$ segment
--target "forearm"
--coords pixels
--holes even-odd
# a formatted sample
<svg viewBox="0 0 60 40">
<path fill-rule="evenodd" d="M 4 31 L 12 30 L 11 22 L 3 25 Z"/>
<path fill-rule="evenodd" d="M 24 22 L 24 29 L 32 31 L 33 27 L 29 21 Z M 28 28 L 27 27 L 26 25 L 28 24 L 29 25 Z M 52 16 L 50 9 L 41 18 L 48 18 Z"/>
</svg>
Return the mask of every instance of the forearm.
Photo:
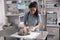
<svg viewBox="0 0 60 40">
<path fill-rule="evenodd" d="M 24 23 L 24 27 L 27 27 L 27 25 L 25 21 Z"/>
<path fill-rule="evenodd" d="M 39 23 L 34 27 L 36 28 L 40 28 L 41 27 L 41 23 Z"/>
</svg>

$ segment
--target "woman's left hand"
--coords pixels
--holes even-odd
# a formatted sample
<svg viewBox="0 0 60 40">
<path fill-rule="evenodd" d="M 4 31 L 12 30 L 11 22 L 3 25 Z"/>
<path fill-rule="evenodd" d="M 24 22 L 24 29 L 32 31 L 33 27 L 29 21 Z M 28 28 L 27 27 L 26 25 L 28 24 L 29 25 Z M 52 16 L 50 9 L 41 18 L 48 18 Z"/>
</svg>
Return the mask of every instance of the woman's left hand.
<svg viewBox="0 0 60 40">
<path fill-rule="evenodd" d="M 29 30 L 31 31 L 33 31 L 37 28 L 33 27 L 30 27 Z"/>
</svg>

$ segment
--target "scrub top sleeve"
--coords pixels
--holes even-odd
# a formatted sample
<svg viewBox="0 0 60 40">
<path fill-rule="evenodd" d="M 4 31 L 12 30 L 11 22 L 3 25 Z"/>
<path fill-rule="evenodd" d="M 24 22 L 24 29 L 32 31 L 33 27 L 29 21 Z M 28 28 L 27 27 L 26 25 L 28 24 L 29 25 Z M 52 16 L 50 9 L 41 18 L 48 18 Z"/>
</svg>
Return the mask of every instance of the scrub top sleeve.
<svg viewBox="0 0 60 40">
<path fill-rule="evenodd" d="M 41 20 L 41 16 L 39 16 L 37 20 L 37 23 L 43 22 Z"/>
<path fill-rule="evenodd" d="M 39 18 L 40 16 L 40 21 L 42 24 L 42 18 L 40 14 Z"/>
<path fill-rule="evenodd" d="M 24 16 L 24 22 L 27 21 L 27 15 L 28 17 L 27 12 Z"/>
</svg>

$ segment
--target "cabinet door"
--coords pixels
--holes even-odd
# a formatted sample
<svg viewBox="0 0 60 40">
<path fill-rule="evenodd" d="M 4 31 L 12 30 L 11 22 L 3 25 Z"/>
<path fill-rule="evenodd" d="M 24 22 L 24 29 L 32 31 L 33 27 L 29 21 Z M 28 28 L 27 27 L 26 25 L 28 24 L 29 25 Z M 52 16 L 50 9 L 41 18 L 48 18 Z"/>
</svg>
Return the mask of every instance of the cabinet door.
<svg viewBox="0 0 60 40">
<path fill-rule="evenodd" d="M 4 37 L 4 40 L 17 40 L 17 38 L 8 37 Z"/>
<path fill-rule="evenodd" d="M 53 39 L 53 40 L 59 40 L 59 28 L 47 27 L 48 34 L 52 36 L 49 38 L 51 40 Z M 53 36 L 53 37 L 52 37 Z"/>
</svg>

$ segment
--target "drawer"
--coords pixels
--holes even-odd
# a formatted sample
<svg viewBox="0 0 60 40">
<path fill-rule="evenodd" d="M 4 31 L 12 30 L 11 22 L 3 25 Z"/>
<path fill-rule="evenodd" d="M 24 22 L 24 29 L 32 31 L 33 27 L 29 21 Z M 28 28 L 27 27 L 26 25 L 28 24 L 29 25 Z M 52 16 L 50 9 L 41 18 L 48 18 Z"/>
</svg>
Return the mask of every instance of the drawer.
<svg viewBox="0 0 60 40">
<path fill-rule="evenodd" d="M 59 34 L 59 28 L 53 28 L 47 27 L 47 30 L 49 34 L 53 34 L 54 35 Z"/>
</svg>

